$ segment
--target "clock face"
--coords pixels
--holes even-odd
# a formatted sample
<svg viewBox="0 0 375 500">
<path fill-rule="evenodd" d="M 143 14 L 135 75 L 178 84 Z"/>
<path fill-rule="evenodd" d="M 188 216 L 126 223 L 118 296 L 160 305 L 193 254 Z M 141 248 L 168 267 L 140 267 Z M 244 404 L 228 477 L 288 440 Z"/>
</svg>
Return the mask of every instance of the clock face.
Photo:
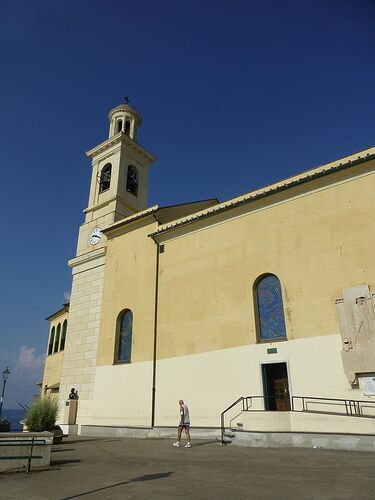
<svg viewBox="0 0 375 500">
<path fill-rule="evenodd" d="M 91 245 L 95 245 L 101 240 L 102 232 L 101 228 L 99 227 L 95 227 L 90 234 L 89 238 L 89 242 Z"/>
</svg>

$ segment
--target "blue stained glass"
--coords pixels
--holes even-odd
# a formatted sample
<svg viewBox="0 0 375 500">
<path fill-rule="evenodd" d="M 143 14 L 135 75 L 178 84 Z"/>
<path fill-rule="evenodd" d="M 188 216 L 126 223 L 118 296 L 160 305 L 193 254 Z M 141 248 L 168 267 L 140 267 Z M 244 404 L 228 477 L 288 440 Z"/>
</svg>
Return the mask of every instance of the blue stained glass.
<svg viewBox="0 0 375 500">
<path fill-rule="evenodd" d="M 129 362 L 131 361 L 132 336 L 133 320 L 133 316 L 132 311 L 128 310 L 123 312 L 120 318 L 119 325 L 119 333 L 118 356 L 118 361 Z"/>
<path fill-rule="evenodd" d="M 64 320 L 62 331 L 62 336 L 60 346 L 60 351 L 64 350 L 65 346 L 66 339 L 67 327 L 67 320 Z"/>
<path fill-rule="evenodd" d="M 53 326 L 51 330 L 49 345 L 48 350 L 48 355 L 51 355 L 53 351 L 54 340 L 55 332 L 55 326 Z"/>
<path fill-rule="evenodd" d="M 55 341 L 54 348 L 54 353 L 58 352 L 59 345 L 60 339 L 61 328 L 61 324 L 59 323 L 57 327 L 57 329 Z"/>
<path fill-rule="evenodd" d="M 271 340 L 275 339 L 286 338 L 286 331 L 280 281 L 275 275 L 268 275 L 259 281 L 256 289 L 260 335 L 260 340 Z"/>
</svg>

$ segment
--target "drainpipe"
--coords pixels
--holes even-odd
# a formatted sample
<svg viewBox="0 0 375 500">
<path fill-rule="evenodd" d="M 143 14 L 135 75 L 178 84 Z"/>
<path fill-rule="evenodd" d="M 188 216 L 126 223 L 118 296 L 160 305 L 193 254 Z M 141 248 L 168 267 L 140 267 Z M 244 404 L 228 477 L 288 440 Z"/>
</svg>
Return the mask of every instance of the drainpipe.
<svg viewBox="0 0 375 500">
<path fill-rule="evenodd" d="M 156 257 L 155 280 L 155 291 L 154 314 L 154 327 L 153 350 L 153 359 L 152 382 L 152 393 L 151 424 L 152 429 L 155 423 L 155 416 L 156 394 L 156 377 L 157 343 L 157 332 L 158 310 L 159 279 L 159 255 L 160 251 L 159 244 L 152 235 L 150 235 L 156 245 Z M 156 218 L 154 214 L 155 220 Z"/>
</svg>

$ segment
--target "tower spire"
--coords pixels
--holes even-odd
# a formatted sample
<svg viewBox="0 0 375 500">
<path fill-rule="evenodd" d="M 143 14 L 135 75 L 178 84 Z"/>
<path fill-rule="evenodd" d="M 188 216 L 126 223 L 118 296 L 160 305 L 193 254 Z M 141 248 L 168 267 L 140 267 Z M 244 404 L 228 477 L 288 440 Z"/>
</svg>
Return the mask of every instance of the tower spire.
<svg viewBox="0 0 375 500">
<path fill-rule="evenodd" d="M 128 136 L 135 141 L 137 141 L 137 135 L 138 129 L 142 122 L 142 118 L 140 114 L 129 104 L 130 100 L 128 96 L 124 97 L 125 102 L 110 111 L 109 116 L 109 137 L 112 137 L 116 135 L 120 132 L 124 133 Z"/>
</svg>

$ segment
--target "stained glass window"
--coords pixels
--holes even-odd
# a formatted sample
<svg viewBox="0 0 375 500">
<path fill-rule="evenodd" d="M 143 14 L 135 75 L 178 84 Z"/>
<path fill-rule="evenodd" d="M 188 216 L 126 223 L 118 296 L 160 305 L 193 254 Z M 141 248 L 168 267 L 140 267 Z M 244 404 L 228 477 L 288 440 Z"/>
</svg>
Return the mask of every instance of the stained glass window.
<svg viewBox="0 0 375 500">
<path fill-rule="evenodd" d="M 256 286 L 256 295 L 259 331 L 259 336 L 260 340 L 269 341 L 286 338 L 286 331 L 283 306 L 280 282 L 276 275 L 267 275 L 259 280 Z"/>
<path fill-rule="evenodd" d="M 133 321 L 133 315 L 130 310 L 126 310 L 119 316 L 118 333 L 118 344 L 117 361 L 124 362 L 130 362 L 131 360 L 132 337 Z"/>
<path fill-rule="evenodd" d="M 59 345 L 60 339 L 61 328 L 61 324 L 59 323 L 57 327 L 56 336 L 54 346 L 54 353 L 58 352 Z"/>
<path fill-rule="evenodd" d="M 49 343 L 48 350 L 48 355 L 51 355 L 53 351 L 54 340 L 55 332 L 55 327 L 53 326 L 51 330 Z"/>
<path fill-rule="evenodd" d="M 60 346 L 60 351 L 64 350 L 65 346 L 66 337 L 67 329 L 67 320 L 64 320 L 62 330 L 62 334 Z"/>
</svg>

